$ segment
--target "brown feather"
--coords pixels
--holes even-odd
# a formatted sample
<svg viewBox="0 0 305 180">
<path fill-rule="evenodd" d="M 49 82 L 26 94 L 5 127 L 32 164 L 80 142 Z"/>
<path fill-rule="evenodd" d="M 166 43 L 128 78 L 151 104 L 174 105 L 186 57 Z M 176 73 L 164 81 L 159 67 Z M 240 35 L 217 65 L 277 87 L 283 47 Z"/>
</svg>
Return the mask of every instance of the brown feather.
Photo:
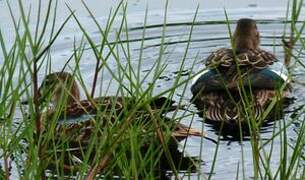
<svg viewBox="0 0 305 180">
<path fill-rule="evenodd" d="M 249 89 L 253 92 L 252 96 L 246 97 L 253 101 L 251 104 L 254 116 L 259 118 L 266 107 L 276 95 L 275 86 L 271 78 L 267 78 L 258 75 L 262 69 L 264 69 L 271 65 L 277 61 L 276 57 L 271 53 L 259 48 L 260 39 L 255 20 L 245 18 L 238 20 L 233 37 L 233 48 L 221 48 L 210 54 L 207 58 L 205 64 L 207 68 L 211 69 L 207 74 L 200 79 L 200 78 L 194 83 L 191 89 L 195 99 L 194 103 L 202 110 L 203 110 L 207 119 L 218 121 L 228 121 L 242 119 L 247 110 L 242 105 L 242 98 L 239 92 L 241 87 Z M 226 95 L 228 90 L 232 96 Z"/>
<path fill-rule="evenodd" d="M 91 135 L 96 126 L 104 127 L 105 123 L 109 122 L 113 123 L 118 120 L 120 116 L 120 112 L 124 109 L 128 110 L 132 109 L 137 100 L 130 97 L 123 97 L 109 96 L 101 97 L 85 100 L 80 100 L 79 90 L 76 82 L 73 76 L 66 72 L 55 72 L 46 76 L 40 88 L 40 93 L 47 97 L 51 95 L 51 98 L 55 94 L 55 98 L 52 98 L 53 104 L 57 105 L 57 101 L 61 101 L 62 93 L 68 97 L 67 103 L 59 113 L 60 117 L 68 118 L 72 118 L 87 114 L 96 115 L 97 112 L 106 112 L 100 116 L 98 120 L 89 117 L 87 121 L 75 122 L 70 124 L 62 123 L 58 123 L 55 130 L 59 140 L 63 135 L 70 140 L 68 141 L 86 141 L 90 140 Z M 152 119 L 151 113 L 161 114 L 165 109 L 169 111 L 175 110 L 178 107 L 173 106 L 174 102 L 164 97 L 160 97 L 152 100 L 150 104 L 152 111 L 148 111 L 145 107 L 141 108 L 134 114 L 134 118 L 143 117 L 148 120 Z M 179 123 L 175 123 L 177 128 L 173 132 L 172 136 L 182 139 L 187 137 L 188 135 L 203 136 L 203 134 L 193 129 L 188 129 Z M 51 107 L 41 118 L 44 118 L 44 125 L 48 127 L 48 120 L 53 119 L 53 115 L 57 115 L 55 109 Z M 67 88 L 71 86 L 71 90 Z"/>
<path fill-rule="evenodd" d="M 234 58 L 234 54 L 232 49 L 229 49 L 223 48 L 211 53 L 211 54 L 207 59 L 205 65 L 210 68 L 216 68 L 220 67 L 225 68 L 229 68 L 238 64 L 241 67 L 245 67 L 247 66 L 251 68 L 259 69 L 263 69 L 267 67 L 277 61 L 276 57 L 272 54 L 266 51 L 261 49 L 249 50 L 241 52 L 236 52 L 236 58 Z"/>
</svg>

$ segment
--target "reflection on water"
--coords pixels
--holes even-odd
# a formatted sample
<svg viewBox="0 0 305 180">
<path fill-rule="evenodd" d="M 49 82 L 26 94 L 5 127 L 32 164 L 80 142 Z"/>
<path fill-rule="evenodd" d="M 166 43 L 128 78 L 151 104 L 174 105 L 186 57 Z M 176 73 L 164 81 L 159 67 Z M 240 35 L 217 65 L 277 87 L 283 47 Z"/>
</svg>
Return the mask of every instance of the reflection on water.
<svg viewBox="0 0 305 180">
<path fill-rule="evenodd" d="M 253 164 L 251 143 L 248 141 L 246 133 L 242 142 L 237 141 L 233 132 L 239 133 L 239 128 L 228 126 L 225 134 L 219 134 L 220 126 L 211 125 L 207 121 L 204 128 L 208 135 L 208 138 L 203 140 L 203 150 L 200 158 L 205 162 L 199 171 L 205 173 L 201 176 L 205 177 L 209 173 L 212 166 L 216 147 L 215 141 L 221 135 L 221 139 L 214 171 L 213 179 L 232 179 L 236 177 L 238 167 L 240 167 L 238 173 L 241 179 L 244 171 L 247 179 L 253 176 Z M 203 68 L 202 60 L 209 55 L 209 53 L 217 49 L 230 46 L 228 35 L 228 31 L 224 18 L 223 10 L 211 10 L 209 11 L 200 11 L 197 18 L 192 35 L 189 49 L 186 55 L 186 63 L 182 74 L 182 78 L 186 78 Z M 159 78 L 156 83 L 157 90 L 161 91 L 171 87 L 176 77 L 180 66 L 180 62 L 185 53 L 185 49 L 188 43 L 189 33 L 192 23 L 193 11 L 182 11 L 178 12 L 169 13 L 165 36 L 166 51 L 163 56 L 164 62 L 168 65 Z M 229 10 L 228 13 L 232 23 L 231 28 L 234 29 L 236 19 L 243 17 L 248 17 L 256 19 L 261 36 L 261 48 L 275 53 L 279 60 L 283 60 L 284 53 L 281 44 L 281 36 L 283 33 L 284 24 L 283 20 L 286 13 L 285 9 L 274 8 L 273 10 L 260 8 L 248 8 L 250 9 Z M 163 27 L 163 12 L 156 12 L 149 14 L 144 41 L 142 69 L 142 72 L 149 70 L 159 54 Z M 72 24 L 69 28 L 75 30 L 66 32 L 55 45 L 52 51 L 52 67 L 55 72 L 62 68 L 71 52 L 71 46 L 75 37 L 77 39 L 82 36 L 80 31 L 76 30 Z M 143 17 L 143 12 L 133 16 L 129 16 L 129 20 L 130 28 L 128 33 L 129 45 L 131 50 L 133 66 L 137 67 L 138 60 L 141 44 L 143 25 L 143 19 L 138 17 Z M 293 72 L 298 84 L 293 85 L 292 94 L 297 98 L 294 103 L 287 109 L 292 111 L 303 105 L 305 98 L 303 95 L 305 90 L 302 84 L 305 73 L 304 68 L 296 68 Z M 86 51 L 82 58 L 85 60 L 80 62 L 81 71 L 85 76 L 85 85 L 91 88 L 94 70 L 92 70 L 95 65 L 95 60 L 92 52 Z M 200 156 L 200 151 L 201 139 L 190 137 L 187 142 L 186 153 L 192 156 Z M 268 139 L 272 136 L 273 129 L 278 130 L 278 122 L 267 122 L 262 131 L 261 140 Z M 184 88 L 177 89 L 174 99 L 178 101 L 182 98 L 184 103 L 189 103 L 192 96 L 189 83 L 186 94 L 182 97 Z M 107 93 L 117 93 L 118 84 L 112 81 L 111 73 L 103 72 L 103 83 L 108 85 L 111 81 L 111 86 Z M 271 167 L 278 167 L 280 154 L 280 151 L 274 151 L 270 164 Z M 287 129 L 290 140 L 294 138 L 297 134 L 298 124 L 296 123 Z M 201 116 L 195 115 L 193 127 L 197 129 L 202 129 L 202 120 Z M 273 149 L 280 149 L 280 138 L 274 138 Z M 288 121 L 295 113 L 287 113 L 281 121 Z M 110 59 L 109 65 L 115 71 L 117 64 Z M 195 106 L 191 106 L 190 111 L 198 112 Z M 93 40 L 99 41 L 100 36 L 96 35 Z M 243 166 L 246 169 L 241 168 L 242 154 L 244 163 Z M 91 33 L 94 35 L 97 31 L 93 27 Z M 89 26 L 94 26 L 85 20 L 84 23 Z M 44 76 L 44 72 L 40 72 L 40 80 Z M 183 121 L 187 123 L 191 120 L 186 118 Z M 255 3 L 248 6 L 251 7 L 256 7 Z M 114 41 L 114 35 L 108 39 Z M 144 86 L 148 86 L 148 82 L 144 82 Z M 105 18 L 100 19 L 104 24 Z M 123 34 L 121 40 L 126 39 Z M 121 61 L 125 61 L 123 55 Z M 70 65 L 74 67 L 73 61 Z"/>
<path fill-rule="evenodd" d="M 80 148 L 80 144 L 70 144 L 69 148 L 62 151 L 57 152 L 57 157 L 61 157 L 64 165 L 63 170 L 64 170 L 63 174 L 68 176 L 75 175 L 81 170 L 81 163 L 79 163 L 83 161 L 83 154 L 87 150 L 86 146 Z M 195 165 L 202 162 L 195 158 L 190 157 L 186 157 L 182 152 L 178 150 L 178 142 L 174 139 L 170 139 L 168 143 L 168 149 L 171 156 L 173 164 L 174 164 L 176 169 L 182 172 L 195 173 L 197 169 Z M 160 160 L 154 172 L 156 176 L 153 178 L 162 180 L 166 179 L 170 179 L 170 176 L 174 173 L 170 171 L 173 168 L 168 160 L 168 158 L 164 152 L 160 156 Z M 48 167 L 48 171 L 49 178 L 55 178 L 57 174 L 56 167 L 54 163 L 50 163 Z M 119 167 L 113 167 L 113 171 L 111 177 L 112 178 L 118 179 L 122 178 L 119 172 L 115 169 Z M 93 162 L 96 150 L 94 149 L 90 155 L 89 159 L 87 160 L 89 165 Z M 141 147 L 141 152 L 139 152 L 144 154 L 148 152 L 150 147 Z M 52 172 L 56 172 L 53 175 Z M 127 157 L 130 158 L 132 157 Z M 140 178 L 142 177 L 137 177 Z"/>
</svg>

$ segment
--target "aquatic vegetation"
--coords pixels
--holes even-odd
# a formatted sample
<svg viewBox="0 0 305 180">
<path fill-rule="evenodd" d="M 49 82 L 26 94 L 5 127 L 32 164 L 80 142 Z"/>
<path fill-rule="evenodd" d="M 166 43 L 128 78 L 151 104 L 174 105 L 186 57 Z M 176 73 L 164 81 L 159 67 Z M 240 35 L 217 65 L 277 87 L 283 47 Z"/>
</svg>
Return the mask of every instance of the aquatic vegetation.
<svg viewBox="0 0 305 180">
<path fill-rule="evenodd" d="M 77 12 L 67 5 L 70 12 L 64 19 L 58 17 L 58 2 L 49 0 L 44 7 L 41 0 L 38 1 L 35 13 L 25 7 L 22 0 L 18 0 L 20 17 L 12 9 L 8 2 L 13 26 L 11 44 L 7 44 L 0 28 L 1 63 L 0 74 L 0 178 L 8 179 L 13 178 L 33 179 L 60 178 L 91 179 L 96 178 L 161 179 L 171 175 L 175 178 L 186 177 L 202 179 L 212 179 L 217 176 L 219 164 L 227 167 L 226 171 L 236 174 L 235 178 L 274 179 L 304 179 L 304 147 L 305 143 L 304 104 L 300 103 L 281 119 L 265 125 L 256 120 L 252 110 L 253 104 L 252 97 L 240 104 L 246 110 L 248 135 L 243 133 L 243 128 L 234 129 L 234 133 L 240 135 L 237 139 L 231 135 L 232 130 L 226 135 L 222 134 L 224 127 L 221 122 L 215 134 L 207 123 L 207 119 L 198 117 L 196 108 L 191 104 L 190 84 L 194 77 L 205 71 L 200 60 L 212 51 L 205 47 L 215 47 L 215 44 L 207 42 L 199 32 L 204 31 L 205 37 L 224 43 L 232 41 L 231 25 L 237 22 L 230 20 L 230 13 L 220 20 L 198 19 L 198 9 L 192 13 L 192 21 L 168 23 L 168 2 L 166 2 L 162 21 L 155 24 L 149 24 L 148 8 L 145 12 L 142 23 L 130 28 L 127 10 L 128 4 L 122 1 L 110 11 L 108 18 L 104 19 L 97 18 L 84 1 L 83 6 L 89 15 L 85 20 L 77 16 Z M 274 43 L 272 47 L 284 46 L 289 64 L 289 78 L 293 77 L 292 88 L 302 86 L 301 77 L 293 73 L 305 68 L 302 59 L 302 52 L 305 46 L 302 38 L 304 23 L 300 17 L 303 1 L 293 0 L 287 10 L 286 20 L 277 20 L 276 22 L 287 23 L 282 44 Z M 49 73 L 69 71 L 80 86 L 80 94 L 71 98 L 69 88 L 74 84 L 67 80 L 63 91 L 57 91 L 40 84 L 49 84 L 42 79 Z M 208 137 L 192 138 L 182 134 L 184 141 L 179 142 L 176 124 L 188 124 L 181 129 L 189 135 L 188 127 L 195 123 L 197 129 L 208 130 Z M 87 103 L 97 97 L 127 97 L 133 99 L 126 109 L 124 103 L 101 100 L 102 108 L 87 109 Z M 73 28 L 78 29 L 80 36 L 72 36 L 67 44 L 62 43 L 61 39 L 69 23 L 74 24 Z M 284 109 L 276 105 L 277 99 L 273 97 L 271 102 L 261 111 L 260 119 L 264 120 L 272 109 Z M 223 164 L 220 158 L 229 159 L 232 153 L 238 153 L 238 166 Z M 196 150 L 199 161 L 185 156 L 188 152 L 189 138 Z M 80 98 L 88 100 L 84 104 L 74 101 L 78 105 L 76 109 L 67 106 L 67 102 Z M 214 37 L 218 24 L 230 33 Z M 69 47 L 63 56 L 54 56 L 54 51 L 64 49 L 65 45 Z M 165 96 L 166 104 L 156 111 L 155 105 Z M 270 37 L 263 34 L 263 40 L 269 43 L 280 34 Z M 259 25 L 268 24 L 272 20 L 257 20 Z M 235 147 L 225 145 L 235 141 L 239 142 Z M 172 105 L 176 107 L 171 112 L 166 113 Z M 168 29 L 179 27 L 170 34 Z M 66 115 L 76 116 L 80 119 L 70 118 Z M 242 90 L 242 97 L 249 93 Z M 233 151 L 222 151 L 232 147 Z M 60 124 L 63 120 L 69 124 Z"/>
<path fill-rule="evenodd" d="M 129 178 L 146 177 L 163 177 L 167 169 L 162 169 L 163 165 L 174 172 L 175 176 L 185 161 L 189 164 L 183 169 L 191 171 L 197 165 L 189 158 L 185 158 L 181 155 L 177 156 L 177 143 L 192 133 L 186 125 L 179 124 L 180 119 L 185 116 L 178 115 L 176 107 L 172 115 L 165 115 L 169 106 L 173 104 L 172 97 L 177 87 L 186 88 L 187 80 L 179 80 L 181 72 L 177 72 L 177 80 L 173 85 L 164 91 L 155 94 L 154 90 L 156 81 L 164 70 L 166 64 L 162 62 L 163 48 L 160 49 L 160 53 L 149 72 L 141 73 L 142 57 L 139 57 L 137 68 L 131 66 L 131 56 L 128 44 L 128 39 L 121 41 L 122 36 L 128 38 L 126 14 L 126 4 L 122 1 L 109 17 L 106 26 L 102 27 L 89 9 L 87 9 L 99 31 L 102 42 L 96 43 L 71 9 L 71 13 L 58 28 L 56 18 L 57 2 L 49 1 L 44 15 L 42 10 L 41 1 L 38 5 L 38 12 L 36 26 L 33 32 L 30 27 L 31 17 L 27 15 L 21 1 L 19 1 L 21 16 L 20 20 L 14 17 L 14 12 L 11 11 L 12 19 L 15 24 L 15 44 L 7 51 L 2 35 L 2 51 L 4 55 L 4 63 L 2 67 L 2 88 L 6 87 L 2 94 L 2 116 L 4 120 L 1 124 L 1 135 L 4 139 L 1 143 L 3 161 L 5 166 L 3 173 L 5 177 L 9 179 L 12 162 L 18 166 L 16 176 L 21 176 L 27 179 L 38 178 L 71 176 L 77 178 L 93 179 L 96 175 L 107 178 L 115 176 Z M 72 54 L 63 68 L 64 72 L 68 67 L 72 75 L 63 77 L 59 84 L 52 82 L 51 73 L 39 89 L 38 75 L 43 71 L 47 74 L 52 72 L 52 45 L 60 35 L 66 24 L 74 20 L 84 35 L 78 43 L 74 41 Z M 94 70 L 93 87 L 90 94 L 85 86 L 80 64 L 83 59 L 82 55 L 90 50 L 96 59 L 96 66 Z M 111 98 L 94 99 L 97 87 L 103 93 L 107 93 L 111 84 L 118 84 L 117 89 Z M 64 122 L 71 116 L 78 116 L 81 114 L 90 119 L 79 123 L 66 124 L 62 123 L 58 124 L 58 119 L 62 118 Z M 112 80 L 109 84 L 99 83 L 101 74 L 105 71 L 110 72 Z M 88 100 L 84 101 L 79 100 L 80 96 L 73 77 L 77 79 Z M 113 29 L 113 21 L 120 21 L 119 29 L 114 33 Z M 151 85 L 144 88 L 142 85 L 144 81 L 149 81 Z M 113 33 L 117 36 L 111 41 L 108 36 Z M 17 75 L 16 84 L 11 80 Z M 15 118 L 16 111 L 22 117 Z M 175 107 L 183 106 L 179 101 Z M 183 69 L 184 64 L 182 60 L 180 69 Z M 119 12 L 123 12 L 123 16 L 118 16 Z M 7 112 L 7 106 L 12 110 Z M 112 66 L 107 63 L 111 60 Z M 26 80 L 31 77 L 30 83 Z M 43 14 L 45 19 L 40 19 Z M 60 86 L 64 83 L 68 86 Z M 162 99 L 166 94 L 167 98 Z M 114 62 L 116 67 L 112 67 Z M 89 116 L 94 114 L 94 118 Z M 67 75 L 63 73 L 58 75 Z"/>
</svg>

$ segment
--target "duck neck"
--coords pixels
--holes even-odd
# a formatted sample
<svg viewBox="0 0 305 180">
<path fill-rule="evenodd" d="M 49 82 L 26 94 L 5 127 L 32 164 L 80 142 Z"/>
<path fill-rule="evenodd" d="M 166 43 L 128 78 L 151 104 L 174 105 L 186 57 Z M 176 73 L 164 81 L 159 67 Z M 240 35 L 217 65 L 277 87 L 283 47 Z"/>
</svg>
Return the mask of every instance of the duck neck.
<svg viewBox="0 0 305 180">
<path fill-rule="evenodd" d="M 80 94 L 79 89 L 75 81 L 74 82 L 72 85 L 71 90 L 71 95 L 68 96 L 68 105 L 71 105 L 76 103 L 80 101 Z"/>
<path fill-rule="evenodd" d="M 258 48 L 258 43 L 250 37 L 234 37 L 233 41 L 234 43 L 234 47 L 237 52 L 241 52 L 249 50 L 254 50 Z"/>
<path fill-rule="evenodd" d="M 63 100 L 63 98 L 67 98 L 67 105 L 70 106 L 80 101 L 80 94 L 79 89 L 75 81 L 70 85 L 69 85 L 66 87 L 59 88 L 55 94 L 53 99 L 53 103 L 56 107 L 57 105 L 57 104 Z"/>
</svg>

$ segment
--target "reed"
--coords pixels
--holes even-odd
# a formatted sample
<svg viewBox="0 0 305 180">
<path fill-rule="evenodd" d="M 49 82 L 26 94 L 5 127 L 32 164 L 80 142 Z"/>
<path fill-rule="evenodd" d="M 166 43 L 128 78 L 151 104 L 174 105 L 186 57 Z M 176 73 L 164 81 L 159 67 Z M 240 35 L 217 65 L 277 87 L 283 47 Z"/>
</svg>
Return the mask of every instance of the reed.
<svg viewBox="0 0 305 180">
<path fill-rule="evenodd" d="M 187 57 L 192 41 L 192 36 L 195 26 L 201 24 L 197 22 L 198 6 L 191 23 L 186 24 L 190 27 L 183 55 L 180 60 L 176 78 L 170 86 L 161 91 L 156 88 L 157 81 L 169 65 L 166 61 L 167 45 L 167 24 L 168 4 L 166 0 L 158 55 L 153 60 L 149 71 L 142 72 L 145 59 L 145 40 L 148 28 L 154 26 L 147 24 L 149 16 L 147 7 L 143 20 L 143 27 L 139 43 L 139 54 L 135 57 L 132 52 L 128 23 L 128 4 L 124 1 L 120 1 L 116 7 L 112 9 L 105 25 L 102 24 L 83 0 L 83 6 L 87 11 L 98 33 L 93 35 L 71 7 L 67 6 L 70 13 L 62 22 L 58 22 L 57 11 L 58 2 L 49 0 L 46 7 L 42 6 L 42 0 L 37 2 L 37 17 L 32 17 L 31 9 L 24 8 L 24 1 L 18 0 L 20 16 L 16 17 L 8 1 L 7 5 L 10 9 L 11 19 L 14 26 L 14 38 L 9 48 L 0 28 L 1 65 L 0 70 L 0 179 L 7 179 L 19 178 L 24 179 L 70 178 L 83 179 L 105 178 L 152 179 L 164 177 L 164 172 L 159 168 L 165 161 L 174 178 L 179 179 L 182 173 L 188 177 L 195 167 L 200 168 L 196 171 L 198 179 L 213 179 L 213 175 L 216 171 L 217 160 L 220 146 L 221 135 L 215 140 L 217 144 L 213 156 L 213 161 L 208 175 L 201 172 L 205 167 L 201 163 L 190 160 L 185 173 L 181 172 L 185 159 L 173 157 L 172 150 L 177 148 L 177 142 L 170 136 L 175 128 L 175 124 L 186 118 L 192 123 L 196 112 L 191 112 L 188 107 L 180 100 L 176 102 L 178 107 L 184 107 L 184 110 L 176 110 L 165 115 L 163 112 L 170 106 L 166 103 L 158 112 L 150 105 L 153 101 L 161 97 L 166 97 L 168 101 L 172 101 L 178 90 L 181 98 L 185 97 L 191 80 L 205 69 L 185 77 L 182 71 L 187 68 L 192 72 L 198 59 L 193 59 L 191 69 L 187 65 L 188 61 Z M 46 97 L 46 102 L 41 102 L 38 88 L 40 84 L 39 75 L 54 71 L 52 65 L 53 60 L 52 49 L 68 23 L 76 23 L 83 37 L 74 40 L 72 52 L 61 71 L 69 71 L 77 80 L 87 99 L 91 100 L 95 97 L 108 95 L 130 97 L 132 102 L 126 101 L 126 107 L 119 115 L 113 108 L 109 113 L 98 109 L 96 120 L 104 120 L 106 125 L 96 125 L 90 138 L 90 143 L 76 156 L 69 142 L 69 137 L 63 136 L 59 143 L 56 138 L 56 127 L 62 110 L 67 102 L 68 96 L 63 96 L 50 119 L 45 115 L 45 111 L 51 99 L 52 94 Z M 276 97 L 265 111 L 262 118 L 257 121 L 253 112 L 253 95 L 242 87 L 245 82 L 240 82 L 239 94 L 243 97 L 242 104 L 247 121 L 246 127 L 249 129 L 253 163 L 253 179 L 304 179 L 305 175 L 304 160 L 305 132 L 304 115 L 304 107 L 297 110 L 293 116 L 274 122 L 271 136 L 267 140 L 262 138 L 261 129 L 263 122 L 273 109 L 277 112 L 281 111 L 283 105 L 276 105 Z M 289 41 L 283 38 L 283 44 L 286 54 L 285 62 L 290 65 L 290 72 L 296 67 L 305 68 L 304 64 L 300 58 L 305 46 L 302 36 L 305 23 L 299 21 L 303 0 L 293 0 L 287 9 L 287 24 L 283 37 L 289 34 Z M 86 60 L 84 55 L 89 53 L 96 65 L 92 67 L 93 77 L 90 81 L 93 87 L 86 87 L 86 75 L 82 73 L 81 64 Z M 241 145 L 241 160 L 236 169 L 236 179 L 248 177 L 245 165 L 245 151 Z M 286 130 L 297 123 L 296 138 L 292 142 Z M 228 35 L 232 41 L 229 16 L 225 11 L 225 21 L 215 22 L 226 24 L 229 31 Z M 273 162 L 275 152 L 280 152 L 279 163 L 275 168 Z M 243 129 L 239 128 L 240 144 L 244 144 Z M 103 83 L 106 74 L 112 78 L 108 83 Z M 283 92 L 286 84 L 278 89 L 279 97 Z M 204 141 L 202 137 L 200 155 L 204 150 Z M 184 154 L 187 138 L 183 145 L 179 144 Z M 273 148 L 279 141 L 280 149 Z M 29 102 L 26 106 L 22 103 L 25 99 Z M 292 58 L 295 62 L 291 67 Z M 205 129 L 204 122 L 201 130 Z M 113 86 L 117 87 L 114 93 Z"/>
<path fill-rule="evenodd" d="M 81 20 L 75 15 L 74 10 L 67 5 L 70 10 L 70 14 L 58 27 L 57 18 L 57 1 L 48 1 L 47 7 L 42 7 L 42 1 L 38 1 L 37 14 L 34 31 L 32 27 L 32 20 L 31 11 L 24 8 L 23 2 L 19 1 L 20 17 L 15 17 L 14 12 L 10 11 L 14 27 L 15 39 L 12 47 L 7 47 L 0 29 L 0 41 L 4 62 L 1 68 L 1 134 L 1 148 L 0 157 L 3 161 L 4 167 L 0 173 L 6 179 L 10 179 L 12 166 L 17 167 L 15 176 L 26 179 L 64 178 L 69 177 L 91 179 L 97 177 L 110 178 L 114 177 L 135 178 L 153 178 L 163 175 L 158 170 L 164 158 L 177 179 L 180 166 L 174 163 L 178 160 L 172 158 L 170 144 L 172 140 L 171 135 L 176 123 L 184 117 L 176 113 L 168 117 L 164 116 L 162 110 L 168 108 L 166 104 L 160 111 L 155 112 L 151 106 L 151 102 L 164 95 L 170 101 L 177 88 L 183 87 L 185 93 L 187 84 L 192 77 L 182 78 L 181 71 L 177 75 L 177 79 L 172 86 L 161 92 L 155 90 L 155 84 L 167 65 L 163 57 L 166 48 L 165 40 L 167 17 L 167 4 L 165 8 L 164 24 L 159 55 L 152 64 L 151 70 L 145 73 L 141 72 L 146 32 L 147 10 L 144 19 L 144 27 L 142 35 L 140 57 L 132 57 L 129 43 L 127 13 L 127 4 L 122 0 L 110 14 L 106 25 L 101 25 L 83 0 L 84 7 L 97 27 L 100 41 L 96 41 L 82 24 Z M 106 126 L 96 126 L 90 138 L 90 143 L 86 148 L 81 150 L 81 155 L 76 158 L 68 143 L 68 137 L 63 137 L 59 143 L 56 139 L 56 126 L 62 110 L 67 102 L 67 97 L 63 96 L 58 104 L 52 117 L 46 116 L 44 110 L 51 99 L 52 94 L 43 98 L 47 101 L 43 103 L 40 100 L 38 74 L 52 72 L 52 56 L 51 49 L 67 23 L 72 21 L 76 23 L 83 35 L 82 40 L 74 40 L 73 51 L 62 70 L 71 72 L 75 76 L 89 100 L 95 97 L 98 88 L 100 95 L 107 95 L 111 84 L 98 83 L 99 79 L 106 73 L 111 75 L 111 83 L 119 85 L 115 96 L 125 96 L 133 99 L 132 108 L 125 108 L 123 113 L 117 114 L 114 109 L 111 113 L 99 110 L 95 119 L 101 119 L 106 120 Z M 92 53 L 96 62 L 91 90 L 86 87 L 80 68 L 85 53 Z M 186 56 L 181 59 L 180 70 L 184 69 Z M 146 81 L 151 82 L 147 88 L 141 84 Z M 131 64 L 135 59 L 139 64 L 135 67 Z M 114 21 L 119 22 L 119 27 L 114 28 Z M 29 102 L 26 106 L 22 104 L 25 98 Z M 182 102 L 178 102 L 178 107 L 182 106 Z M 138 114 L 145 110 L 147 114 Z M 17 77 L 17 81 L 13 81 L 13 77 Z M 104 136 L 98 136 L 100 131 Z M 111 118 L 117 119 L 112 123 Z M 189 47 L 185 48 L 185 55 Z M 113 69 L 113 63 L 117 67 Z M 192 29 L 189 36 L 191 39 Z M 9 9 L 11 4 L 7 3 Z M 168 122 L 169 117 L 172 122 Z"/>
</svg>

